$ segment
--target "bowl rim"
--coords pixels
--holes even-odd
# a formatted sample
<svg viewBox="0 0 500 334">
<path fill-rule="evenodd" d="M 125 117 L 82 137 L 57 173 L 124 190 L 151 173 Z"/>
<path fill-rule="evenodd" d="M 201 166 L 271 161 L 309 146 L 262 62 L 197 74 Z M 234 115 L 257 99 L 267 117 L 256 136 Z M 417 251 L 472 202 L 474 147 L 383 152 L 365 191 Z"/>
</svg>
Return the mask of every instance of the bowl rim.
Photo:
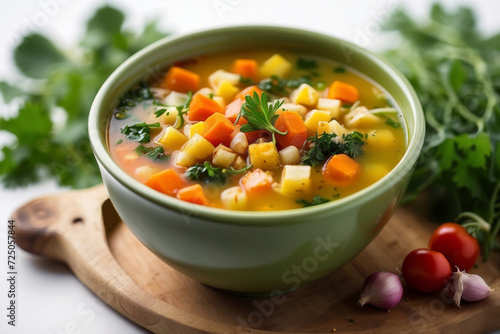
<svg viewBox="0 0 500 334">
<path fill-rule="evenodd" d="M 147 46 L 128 58 L 117 68 L 113 72 L 102 85 L 94 99 L 89 113 L 88 128 L 89 138 L 94 155 L 102 168 L 122 185 L 139 196 L 161 207 L 199 218 L 210 220 L 214 223 L 219 223 L 241 225 L 258 225 L 293 224 L 308 216 L 325 214 L 334 211 L 345 211 L 358 204 L 360 199 L 376 197 L 391 188 L 409 173 L 415 164 L 422 148 L 425 131 L 425 122 L 423 110 L 415 91 L 407 79 L 392 65 L 370 51 L 340 38 L 309 30 L 283 26 L 259 25 L 239 25 L 237 26 L 227 26 L 173 35 L 163 38 Z M 108 92 L 128 68 L 135 66 L 141 66 L 141 60 L 157 50 L 168 46 L 170 43 L 216 35 L 222 36 L 226 32 L 235 32 L 235 30 L 260 32 L 272 30 L 279 33 L 287 35 L 299 34 L 317 39 L 327 40 L 333 45 L 342 45 L 348 47 L 355 52 L 362 54 L 386 73 L 399 85 L 410 105 L 411 112 L 415 120 L 413 128 L 407 128 L 408 140 L 408 145 L 405 153 L 396 166 L 386 175 L 372 184 L 348 196 L 321 205 L 283 210 L 267 211 L 240 211 L 195 205 L 164 194 L 159 193 L 136 180 L 122 169 L 114 161 L 106 148 L 108 143 L 101 141 L 99 133 L 102 104 Z"/>
</svg>

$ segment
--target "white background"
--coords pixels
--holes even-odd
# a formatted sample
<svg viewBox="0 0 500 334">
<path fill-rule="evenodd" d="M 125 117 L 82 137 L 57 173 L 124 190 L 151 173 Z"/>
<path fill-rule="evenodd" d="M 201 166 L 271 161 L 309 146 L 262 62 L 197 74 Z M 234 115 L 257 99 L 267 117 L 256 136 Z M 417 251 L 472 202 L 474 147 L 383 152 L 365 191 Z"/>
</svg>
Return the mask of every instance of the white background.
<svg viewBox="0 0 500 334">
<path fill-rule="evenodd" d="M 152 18 L 159 18 L 162 29 L 178 33 L 183 33 L 217 26 L 251 24 L 265 24 L 301 27 L 341 37 L 373 50 L 379 50 L 384 46 L 390 45 L 393 37 L 384 35 L 378 30 L 379 24 L 397 5 L 403 5 L 420 18 L 424 19 L 431 1 L 385 0 L 381 1 L 359 0 L 355 1 L 337 0 L 177 0 L 103 1 L 99 0 L 81 1 L 57 0 L 24 0 L 20 1 L 3 1 L 0 7 L 0 80 L 14 78 L 18 75 L 11 59 L 12 51 L 20 37 L 30 30 L 46 34 L 64 47 L 72 45 L 82 35 L 86 21 L 96 8 L 107 2 L 127 12 L 126 26 L 136 30 Z M 141 333 L 145 331 L 102 303 L 81 283 L 73 276 L 66 266 L 28 254 L 18 248 L 17 268 L 18 274 L 16 328 L 8 327 L 6 314 L 7 298 L 6 269 L 7 261 L 6 228 L 7 220 L 16 208 L 35 197 L 65 190 L 57 187 L 55 182 L 49 180 L 41 184 L 22 189 L 10 190 L 0 188 L 0 224 L 5 227 L 0 228 L 0 333 L 44 333 L 48 334 L 71 333 Z M 475 8 L 480 18 L 479 26 L 485 33 L 500 31 L 498 16 L 500 9 L 500 2 L 488 0 L 454 1 L 442 1 L 450 9 L 462 3 Z M 4 105 L 0 105 L 0 116 L 16 112 Z M 0 144 L 10 139 L 0 132 Z"/>
</svg>

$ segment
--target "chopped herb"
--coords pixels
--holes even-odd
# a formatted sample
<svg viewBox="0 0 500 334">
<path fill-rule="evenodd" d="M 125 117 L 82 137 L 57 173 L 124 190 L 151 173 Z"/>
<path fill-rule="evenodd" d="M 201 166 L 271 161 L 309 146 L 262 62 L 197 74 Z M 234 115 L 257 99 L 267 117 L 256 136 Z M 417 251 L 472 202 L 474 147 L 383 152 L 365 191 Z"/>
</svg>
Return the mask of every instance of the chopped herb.
<svg viewBox="0 0 500 334">
<path fill-rule="evenodd" d="M 316 83 L 316 89 L 320 91 L 322 91 L 326 89 L 327 87 L 328 86 L 324 83 L 326 82 L 320 81 Z"/>
<path fill-rule="evenodd" d="M 343 103 L 342 108 L 349 109 L 353 106 L 350 104 L 344 104 Z"/>
<path fill-rule="evenodd" d="M 311 71 L 309 72 L 312 76 L 317 77 L 321 77 L 321 73 L 320 73 L 316 71 Z"/>
<path fill-rule="evenodd" d="M 312 81 L 310 76 L 306 75 L 302 76 L 297 79 L 291 79 L 289 80 L 281 78 L 275 75 L 274 75 L 269 78 L 264 79 L 259 82 L 258 87 L 265 92 L 271 95 L 278 96 L 288 95 L 291 89 L 295 89 L 304 83 L 311 85 L 313 85 Z"/>
<path fill-rule="evenodd" d="M 246 78 L 240 75 L 240 83 L 246 85 L 253 85 L 256 83 L 250 78 Z"/>
<path fill-rule="evenodd" d="M 121 144 L 123 141 L 123 139 L 120 139 L 116 141 L 116 144 Z"/>
<path fill-rule="evenodd" d="M 385 117 L 386 119 L 385 125 L 386 124 L 394 128 L 395 129 L 397 129 L 401 127 L 401 123 L 393 120 L 393 119 L 389 117 Z"/>
<path fill-rule="evenodd" d="M 134 107 L 139 103 L 143 101 L 153 99 L 153 95 L 148 84 L 144 82 L 142 82 L 137 86 L 130 90 L 120 99 L 118 104 L 116 108 L 119 112 L 125 113 Z"/>
<path fill-rule="evenodd" d="M 351 323 L 355 323 L 355 320 L 351 318 L 350 318 L 347 320 Z"/>
<path fill-rule="evenodd" d="M 323 204 L 331 201 L 326 198 L 319 196 L 321 195 L 317 195 L 313 197 L 312 201 L 308 201 L 303 199 L 297 200 L 296 203 L 301 204 L 303 204 L 303 207 L 308 207 Z"/>
<path fill-rule="evenodd" d="M 323 133 L 319 136 L 307 138 L 307 144 L 311 146 L 311 147 L 301 159 L 301 164 L 316 166 L 322 164 L 333 155 L 338 154 L 345 154 L 353 158 L 362 154 L 362 148 L 365 143 L 363 139 L 367 136 L 355 131 L 343 136 L 341 140 L 337 140 L 337 135 L 334 133 Z"/>
<path fill-rule="evenodd" d="M 121 120 L 125 119 L 129 117 L 128 113 L 121 111 L 117 111 L 116 113 L 115 111 L 114 117 L 117 119 Z"/>
<path fill-rule="evenodd" d="M 213 93 L 209 93 L 208 96 L 210 99 L 213 99 L 214 95 Z"/>
<path fill-rule="evenodd" d="M 312 70 L 318 68 L 318 63 L 314 60 L 308 60 L 300 57 L 297 59 L 296 66 L 297 68 L 303 70 Z"/>
<path fill-rule="evenodd" d="M 347 70 L 343 67 L 337 67 L 333 69 L 333 72 L 336 73 L 345 73 L 346 71 Z"/>
<path fill-rule="evenodd" d="M 135 148 L 135 150 L 139 155 L 143 155 L 150 159 L 154 161 L 163 160 L 167 160 L 171 157 L 164 153 L 164 151 L 163 147 L 159 146 L 155 147 L 145 147 L 142 145 L 140 145 Z"/>
<path fill-rule="evenodd" d="M 159 110 L 155 111 L 155 116 L 156 118 L 160 117 L 166 112 L 167 112 L 167 116 L 170 114 L 168 113 L 166 108 L 161 108 L 163 109 L 157 109 Z"/>
<path fill-rule="evenodd" d="M 150 141 L 150 128 L 159 128 L 161 127 L 159 122 L 148 124 L 144 122 L 131 125 L 127 125 L 120 129 L 122 134 L 125 134 L 127 138 L 135 141 L 141 143 L 146 143 Z"/>
<path fill-rule="evenodd" d="M 187 169 L 185 173 L 185 177 L 193 181 L 204 182 L 209 183 L 214 182 L 223 185 L 227 183 L 228 177 L 237 174 L 245 172 L 253 166 L 251 165 L 239 170 L 236 170 L 232 167 L 228 169 L 224 168 L 220 168 L 212 166 L 207 160 L 203 164 L 199 163 Z"/>
<path fill-rule="evenodd" d="M 284 102 L 283 100 L 276 101 L 274 105 L 269 103 L 267 94 L 263 92 L 260 97 L 255 91 L 252 98 L 249 94 L 245 98 L 245 102 L 242 106 L 237 118 L 235 124 L 239 121 L 240 117 L 242 117 L 249 122 L 240 127 L 241 132 L 248 132 L 256 130 L 266 130 L 272 133 L 273 143 L 275 143 L 275 133 L 282 135 L 286 135 L 287 132 L 283 132 L 276 129 L 274 125 L 278 115 L 275 114 L 277 110 L 281 107 Z"/>
<path fill-rule="evenodd" d="M 185 114 L 189 111 L 189 107 L 192 99 L 193 94 L 190 90 L 187 95 L 188 95 L 186 100 L 184 104 L 176 107 L 178 114 L 176 122 L 174 126 L 177 129 L 181 129 L 184 125 L 184 114 Z"/>
</svg>

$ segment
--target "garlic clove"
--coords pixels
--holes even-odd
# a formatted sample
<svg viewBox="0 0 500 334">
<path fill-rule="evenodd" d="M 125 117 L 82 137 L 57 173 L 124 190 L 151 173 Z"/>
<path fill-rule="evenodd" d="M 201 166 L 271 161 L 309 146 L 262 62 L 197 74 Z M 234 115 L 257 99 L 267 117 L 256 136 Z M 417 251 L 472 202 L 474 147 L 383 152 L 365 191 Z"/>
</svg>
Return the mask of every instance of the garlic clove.
<svg viewBox="0 0 500 334">
<path fill-rule="evenodd" d="M 362 306 L 369 304 L 382 309 L 391 309 L 399 303 L 403 294 L 403 288 L 399 277 L 394 274 L 386 272 L 376 272 L 369 276 L 365 281 L 363 285 L 363 289 L 358 304 Z"/>
<path fill-rule="evenodd" d="M 452 280 L 448 287 L 448 291 L 453 297 L 455 305 L 460 306 L 460 301 L 463 300 L 473 302 L 482 300 L 488 297 L 492 290 L 479 275 L 473 274 L 469 274 L 464 271 L 460 271 L 457 267 L 457 271 L 453 273 Z"/>
</svg>

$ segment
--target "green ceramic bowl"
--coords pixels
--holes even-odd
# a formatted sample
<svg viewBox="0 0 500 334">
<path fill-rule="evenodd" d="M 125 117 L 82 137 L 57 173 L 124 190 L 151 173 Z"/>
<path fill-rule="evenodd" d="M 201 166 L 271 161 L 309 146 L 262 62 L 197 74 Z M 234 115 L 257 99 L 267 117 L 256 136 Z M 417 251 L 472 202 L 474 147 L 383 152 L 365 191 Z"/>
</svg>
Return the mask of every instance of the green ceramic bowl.
<svg viewBox="0 0 500 334">
<path fill-rule="evenodd" d="M 217 29 L 162 39 L 140 51 L 125 62 L 112 74 L 99 91 L 92 106 L 89 118 L 89 134 L 94 153 L 100 166 L 103 180 L 113 204 L 125 223 L 141 242 L 171 267 L 209 286 L 237 293 L 248 294 L 278 293 L 293 290 L 308 282 L 324 277 L 351 260 L 372 241 L 389 219 L 404 191 L 422 146 L 424 135 L 424 117 L 416 94 L 404 77 L 391 66 L 368 51 L 340 39 L 307 31 L 288 28 L 261 26 L 243 26 Z M 222 50 L 242 50 L 246 49 L 292 50 L 322 56 L 347 65 L 379 83 L 392 96 L 403 112 L 408 132 L 408 149 L 401 161 L 388 175 L 372 185 L 350 196 L 320 206 L 272 212 L 238 212 L 195 205 L 158 193 L 130 177 L 113 161 L 106 143 L 106 129 L 113 110 L 121 96 L 137 82 L 159 72 L 160 68 L 177 60 Z"/>
</svg>

